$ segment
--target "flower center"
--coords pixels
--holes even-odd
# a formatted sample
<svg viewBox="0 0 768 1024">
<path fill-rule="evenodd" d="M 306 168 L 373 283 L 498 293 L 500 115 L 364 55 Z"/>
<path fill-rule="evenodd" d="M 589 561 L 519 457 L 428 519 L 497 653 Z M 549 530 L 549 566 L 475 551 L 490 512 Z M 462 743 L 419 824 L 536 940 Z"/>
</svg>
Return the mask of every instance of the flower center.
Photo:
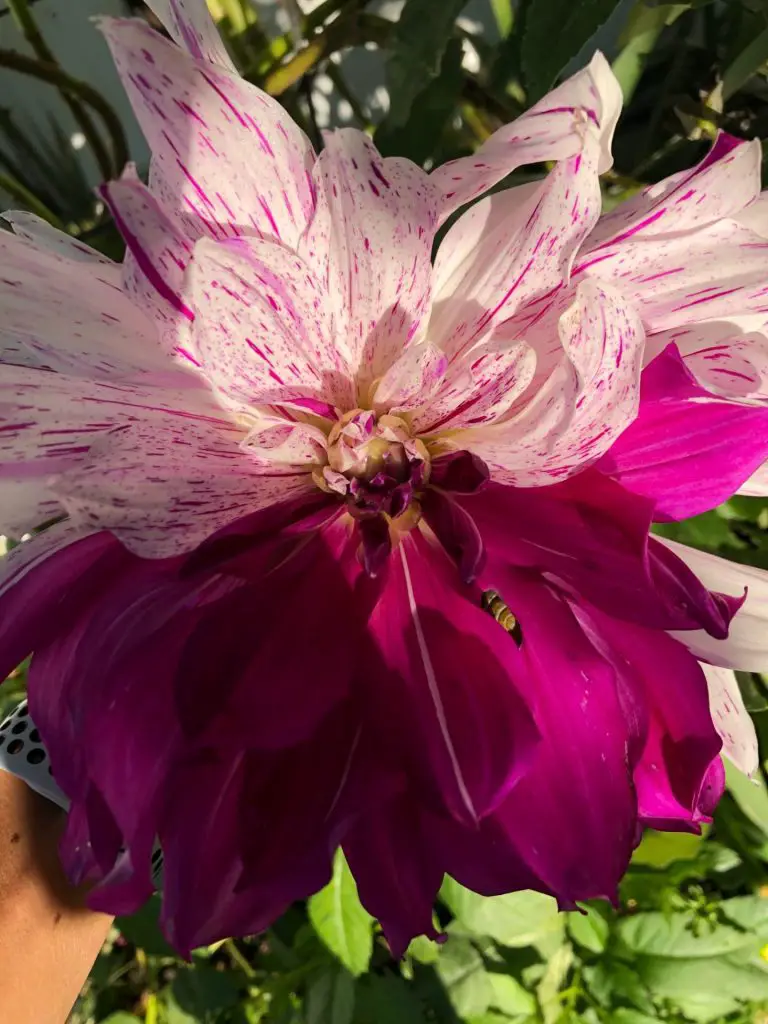
<svg viewBox="0 0 768 1024">
<path fill-rule="evenodd" d="M 332 428 L 327 438 L 327 464 L 314 473 L 315 482 L 324 490 L 336 493 L 345 498 L 352 514 L 359 516 L 383 513 L 394 519 L 403 514 L 409 507 L 416 492 L 426 484 L 430 468 L 430 458 L 424 443 L 412 437 L 405 419 L 389 414 L 378 416 L 373 411 L 356 409 L 344 415 Z"/>
</svg>

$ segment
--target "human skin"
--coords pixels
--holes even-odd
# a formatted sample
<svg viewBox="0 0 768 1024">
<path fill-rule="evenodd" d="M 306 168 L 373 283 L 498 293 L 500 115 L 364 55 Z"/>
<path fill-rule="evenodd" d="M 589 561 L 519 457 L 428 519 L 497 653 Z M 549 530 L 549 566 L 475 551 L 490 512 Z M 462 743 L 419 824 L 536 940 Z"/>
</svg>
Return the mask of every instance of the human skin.
<svg viewBox="0 0 768 1024">
<path fill-rule="evenodd" d="M 23 781 L 0 771 L 0 1019 L 18 1024 L 64 1024 L 105 938 L 111 922 L 111 917 L 89 910 L 85 905 L 85 889 L 74 889 L 66 880 L 58 860 L 57 845 L 66 818 L 63 811 L 31 790 Z"/>
</svg>

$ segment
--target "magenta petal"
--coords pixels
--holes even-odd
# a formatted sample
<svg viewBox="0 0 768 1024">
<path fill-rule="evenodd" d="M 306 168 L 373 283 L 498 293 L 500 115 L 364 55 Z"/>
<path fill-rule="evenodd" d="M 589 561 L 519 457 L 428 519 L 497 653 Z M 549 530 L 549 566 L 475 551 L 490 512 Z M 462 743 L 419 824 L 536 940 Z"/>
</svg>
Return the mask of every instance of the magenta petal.
<svg viewBox="0 0 768 1024">
<path fill-rule="evenodd" d="M 369 621 L 369 631 L 381 654 L 365 669 L 380 727 L 386 731 L 387 740 L 434 805 L 464 822 L 474 824 L 498 804 L 524 771 L 536 742 L 537 730 L 519 690 L 519 675 L 525 671 L 520 653 L 506 632 L 480 607 L 479 592 L 462 588 L 457 571 L 441 549 L 432 546 L 415 530 L 394 551 L 387 580 Z"/>
<path fill-rule="evenodd" d="M 657 519 L 681 519 L 707 511 L 731 497 L 768 457 L 768 406 L 746 404 L 721 399 L 700 386 L 686 367 L 675 345 L 670 345 L 647 366 L 642 375 L 640 410 L 638 416 L 597 465 L 600 470 L 616 479 L 629 489 L 655 500 Z"/>
<path fill-rule="evenodd" d="M 734 610 L 709 593 L 679 559 L 670 560 L 649 537 L 653 504 L 591 470 L 558 484 L 546 488 L 522 489 L 490 483 L 480 494 L 463 496 L 459 500 L 478 526 L 491 564 L 533 568 L 552 577 L 568 590 L 578 594 L 612 615 L 656 629 L 706 629 L 712 636 L 727 636 L 727 624 Z M 490 574 L 484 573 L 485 586 L 500 586 Z"/>
<path fill-rule="evenodd" d="M 100 532 L 83 538 L 57 551 L 30 571 L 0 598 L 0 678 L 5 679 L 32 651 L 43 646 L 55 636 L 67 630 L 103 587 L 109 584 L 124 565 L 129 564 L 133 558 L 110 533 Z"/>
<path fill-rule="evenodd" d="M 592 629 L 612 650 L 616 669 L 640 695 L 648 710 L 648 738 L 634 776 L 637 789 L 640 819 L 646 824 L 659 828 L 672 828 L 695 825 L 706 816 L 701 807 L 711 807 L 713 792 L 712 764 L 717 760 L 722 744 L 711 718 L 706 678 L 696 658 L 679 642 L 661 632 L 652 632 L 624 623 L 619 623 L 600 613 L 582 611 L 585 629 Z"/>
<path fill-rule="evenodd" d="M 636 835 L 637 809 L 628 751 L 635 724 L 628 719 L 614 669 L 588 641 L 565 599 L 544 584 L 523 573 L 510 571 L 499 580 L 506 598 L 522 624 L 522 648 L 542 739 L 526 772 L 493 816 L 493 820 L 543 887 L 567 902 L 601 896 L 612 898 L 629 861 Z"/>
<path fill-rule="evenodd" d="M 443 877 L 444 869 L 433 853 L 434 848 L 426 831 L 428 825 L 418 807 L 405 797 L 401 796 L 360 819 L 345 837 L 343 848 L 356 881 L 361 901 L 367 910 L 380 921 L 394 957 L 400 958 L 413 938 L 423 934 L 437 939 L 432 918 L 433 906 Z"/>
</svg>

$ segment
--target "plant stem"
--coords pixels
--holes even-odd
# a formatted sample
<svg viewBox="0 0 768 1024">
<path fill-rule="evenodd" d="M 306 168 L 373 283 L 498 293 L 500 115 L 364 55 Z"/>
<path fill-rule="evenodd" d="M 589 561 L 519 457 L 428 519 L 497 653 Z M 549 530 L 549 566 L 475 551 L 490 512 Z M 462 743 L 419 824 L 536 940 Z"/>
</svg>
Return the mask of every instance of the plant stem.
<svg viewBox="0 0 768 1024">
<path fill-rule="evenodd" d="M 62 220 L 42 202 L 39 198 L 17 179 L 0 171 L 0 190 L 4 191 L 15 200 L 59 230 L 66 231 L 66 227 Z"/>
<path fill-rule="evenodd" d="M 223 946 L 230 958 L 244 973 L 247 977 L 251 979 L 256 977 L 256 971 L 237 946 L 234 940 L 230 938 L 223 941 Z"/>
<path fill-rule="evenodd" d="M 33 58 L 15 51 L 0 49 L 0 65 L 45 81 L 57 87 L 64 96 L 77 97 L 93 109 L 101 118 L 111 137 L 114 154 L 114 174 L 119 174 L 129 159 L 127 144 L 121 123 L 113 108 L 98 91 L 85 82 L 71 76 L 57 64 Z M 108 161 L 108 166 L 105 177 L 113 177 L 112 162 Z"/>
<path fill-rule="evenodd" d="M 67 90 L 60 80 L 56 84 L 63 100 L 69 108 L 91 149 L 104 179 L 108 179 L 119 174 L 123 165 L 117 165 L 117 151 L 119 147 L 115 145 L 115 167 L 113 165 L 106 147 L 91 117 L 78 97 L 76 90 Z M 20 31 L 32 49 L 39 61 L 60 69 L 59 64 L 40 31 L 28 5 L 28 0 L 8 0 L 9 8 Z"/>
</svg>

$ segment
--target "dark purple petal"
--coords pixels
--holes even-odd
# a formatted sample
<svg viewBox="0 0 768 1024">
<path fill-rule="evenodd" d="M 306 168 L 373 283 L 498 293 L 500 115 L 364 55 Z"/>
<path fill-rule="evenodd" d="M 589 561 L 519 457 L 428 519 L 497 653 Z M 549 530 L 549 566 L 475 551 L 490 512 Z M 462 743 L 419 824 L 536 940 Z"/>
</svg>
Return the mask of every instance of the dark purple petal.
<svg viewBox="0 0 768 1024">
<path fill-rule="evenodd" d="M 372 577 L 378 576 L 384 567 L 392 551 L 392 544 L 389 526 L 386 518 L 382 515 L 365 515 L 356 520 L 361 537 L 361 555 L 363 567 L 368 575 Z"/>
<path fill-rule="evenodd" d="M 463 494 L 470 494 L 479 490 L 488 482 L 490 475 L 488 468 L 481 458 L 468 451 L 460 451 L 439 457 L 432 463 L 430 481 L 433 486 Z"/>
<path fill-rule="evenodd" d="M 428 824 L 417 805 L 403 795 L 363 817 L 347 834 L 343 844 L 345 854 L 356 881 L 361 902 L 370 913 L 380 921 L 394 958 L 402 958 L 411 939 L 423 934 L 436 939 L 438 935 L 433 924 L 433 907 L 445 870 L 434 854 L 434 848 L 427 833 Z"/>
<path fill-rule="evenodd" d="M 485 554 L 482 538 L 474 521 L 469 513 L 446 493 L 430 488 L 424 494 L 421 500 L 424 518 L 446 551 L 456 564 L 462 579 L 465 583 L 473 583 L 485 563 Z"/>
<path fill-rule="evenodd" d="M 597 465 L 601 471 L 615 478 L 630 490 L 654 500 L 656 519 L 681 519 L 707 511 L 731 497 L 768 457 L 768 406 L 729 401 L 712 394 L 698 384 L 683 362 L 675 345 L 670 345 L 647 366 L 642 377 L 640 410 L 638 416 Z"/>
</svg>

